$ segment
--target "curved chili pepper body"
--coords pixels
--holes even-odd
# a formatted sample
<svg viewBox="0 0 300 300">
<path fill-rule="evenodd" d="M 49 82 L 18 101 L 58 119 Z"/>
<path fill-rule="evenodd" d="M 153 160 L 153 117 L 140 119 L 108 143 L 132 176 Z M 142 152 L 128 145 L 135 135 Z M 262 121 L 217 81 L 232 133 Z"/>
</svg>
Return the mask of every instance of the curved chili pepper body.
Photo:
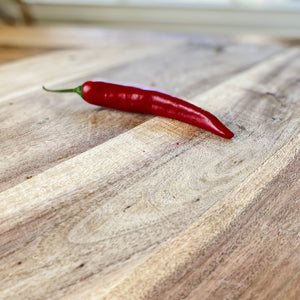
<svg viewBox="0 0 300 300">
<path fill-rule="evenodd" d="M 82 96 L 85 101 L 91 104 L 125 111 L 150 114 L 178 120 L 207 130 L 215 134 L 228 139 L 232 138 L 234 134 L 212 114 L 188 102 L 164 93 L 152 90 L 146 90 L 141 88 L 99 81 L 87 81 L 81 86 L 74 89 L 56 90 L 51 90 L 44 88 L 46 91 L 57 92 L 75 92 Z"/>
<path fill-rule="evenodd" d="M 207 130 L 215 134 L 228 139 L 232 138 L 235 135 L 213 115 L 210 113 L 190 103 L 167 94 L 151 90 L 145 90 L 140 88 L 98 81 L 88 81 L 82 85 L 82 96 L 88 103 L 105 107 L 126 111 L 150 114 L 178 120 Z"/>
</svg>

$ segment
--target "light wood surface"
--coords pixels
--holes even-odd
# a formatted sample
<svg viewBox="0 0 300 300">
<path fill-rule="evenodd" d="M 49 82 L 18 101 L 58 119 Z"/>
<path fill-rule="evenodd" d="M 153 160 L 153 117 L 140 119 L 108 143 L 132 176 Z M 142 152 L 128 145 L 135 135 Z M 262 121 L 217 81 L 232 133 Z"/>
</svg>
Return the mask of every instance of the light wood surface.
<svg viewBox="0 0 300 300">
<path fill-rule="evenodd" d="M 112 43 L 79 49 L 55 45 L 49 53 L 1 65 L 0 70 L 0 169 L 0 298 L 7 299 L 299 299 L 300 265 L 299 257 L 300 143 L 300 48 L 274 44 L 249 44 L 226 38 L 195 36 L 170 36 L 160 43 L 161 37 L 147 33 L 143 38 L 109 30 Z M 55 88 L 76 86 L 86 80 L 98 78 L 125 83 L 135 83 L 160 89 L 186 99 L 216 114 L 235 134 L 234 140 L 225 140 L 205 131 L 174 120 L 95 107 L 84 102 L 78 95 L 45 93 L 41 88 L 42 84 Z"/>
</svg>

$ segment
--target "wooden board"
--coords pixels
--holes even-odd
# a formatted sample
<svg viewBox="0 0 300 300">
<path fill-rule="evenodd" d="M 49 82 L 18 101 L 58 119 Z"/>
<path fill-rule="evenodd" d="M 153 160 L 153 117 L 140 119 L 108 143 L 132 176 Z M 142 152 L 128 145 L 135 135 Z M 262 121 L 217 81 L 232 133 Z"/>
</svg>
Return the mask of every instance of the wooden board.
<svg viewBox="0 0 300 300">
<path fill-rule="evenodd" d="M 300 49 L 276 45 L 248 44 L 226 39 L 210 38 L 209 44 L 201 35 L 160 44 L 147 42 L 131 47 L 126 44 L 100 46 L 96 49 L 63 50 L 1 66 L 0 129 L 1 174 L 0 185 L 0 298 L 7 299 L 287 299 L 299 299 L 300 264 L 298 254 L 300 249 L 299 234 L 300 107 L 299 93 Z M 184 98 L 216 114 L 235 134 L 234 140 L 225 140 L 195 127 L 173 120 L 94 107 L 85 103 L 76 95 L 49 94 L 41 90 L 42 83 L 54 87 L 74 86 L 86 80 L 95 78 L 125 83 L 136 83 L 157 88 Z M 10 84 L 21 73 L 13 90 Z"/>
<path fill-rule="evenodd" d="M 126 44 L 134 46 L 142 44 L 168 44 L 175 41 L 199 40 L 200 37 L 202 43 L 211 43 L 215 44 L 226 40 L 226 38 L 219 36 L 217 39 L 213 36 L 204 34 L 182 33 L 151 32 L 139 30 L 120 30 L 87 26 L 78 27 L 72 26 L 42 26 L 38 27 L 30 26 L 26 26 L 10 27 L 0 26 L 0 45 L 29 48 L 35 47 L 48 50 L 50 49 L 71 48 L 97 48 L 109 45 L 117 46 Z"/>
<path fill-rule="evenodd" d="M 181 33 L 147 32 L 139 30 L 127 30 L 125 34 L 123 30 L 100 29 L 92 26 L 77 27 L 73 26 L 59 26 L 42 26 L 38 27 L 34 26 L 0 26 L 0 64 L 6 62 L 47 52 L 62 49 L 76 49 L 80 48 L 93 49 L 101 48 L 109 46 L 117 47 L 125 45 L 135 47 L 148 45 L 152 47 L 155 45 L 169 45 L 173 43 L 201 40 L 202 46 L 204 44 L 216 47 L 217 51 L 220 49 L 219 45 L 229 39 L 219 35 L 217 39 L 213 36 L 205 34 L 193 33 Z M 300 45 L 299 39 L 278 38 L 253 35 L 233 35 L 229 38 L 232 40 L 263 44 L 273 44 Z"/>
<path fill-rule="evenodd" d="M 161 33 L 155 33 L 140 31 L 126 31 L 105 29 L 100 29 L 96 27 L 87 26 L 83 27 L 65 26 L 44 26 L 39 27 L 31 26 L 0 26 L 0 64 L 3 63 L 43 53 L 48 53 L 52 51 L 70 49 L 102 49 L 110 47 L 111 51 L 115 53 L 115 57 L 118 62 L 118 57 L 116 51 L 120 51 L 125 46 L 132 49 L 148 46 L 152 48 L 158 45 L 173 45 L 189 39 L 189 36 L 175 33 L 171 34 Z M 201 35 L 202 43 L 209 43 L 215 39 L 209 36 Z M 98 56 L 98 61 L 103 60 L 103 58 Z M 219 38 L 220 41 L 225 40 L 224 38 Z M 84 60 L 87 63 L 91 60 Z"/>
</svg>

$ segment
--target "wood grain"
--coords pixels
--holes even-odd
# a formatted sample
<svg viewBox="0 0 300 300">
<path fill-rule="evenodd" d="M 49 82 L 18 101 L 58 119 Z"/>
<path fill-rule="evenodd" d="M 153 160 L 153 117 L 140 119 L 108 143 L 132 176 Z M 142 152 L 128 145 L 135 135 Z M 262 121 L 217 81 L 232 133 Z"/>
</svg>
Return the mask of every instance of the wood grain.
<svg viewBox="0 0 300 300">
<path fill-rule="evenodd" d="M 93 50 L 89 49 L 81 50 L 62 50 L 53 52 L 44 55 L 26 59 L 8 64 L 0 66 L 0 78 L 3 83 L 0 88 L 1 96 L 1 102 L 11 99 L 18 95 L 22 95 L 26 92 L 41 90 L 42 85 L 59 83 L 68 84 L 69 81 L 80 78 L 96 72 L 100 72 L 131 60 L 135 60 L 168 49 L 168 46 L 155 45 L 153 46 L 137 46 L 133 49 L 127 46 L 115 48 L 111 47 L 104 47 L 100 50 Z M 98 58 L 101 54 L 105 59 Z M 12 85 L 11 78 L 15 78 Z M 21 70 L 27 70 L 23 73 Z"/>
<path fill-rule="evenodd" d="M 299 146 L 300 140 L 299 135 L 296 140 L 286 146 L 261 168 L 256 171 L 222 201 L 213 206 L 202 215 L 199 220 L 154 254 L 143 264 L 134 270 L 107 298 L 144 299 L 182 299 L 189 295 L 190 299 L 242 298 L 249 299 L 255 296 L 264 299 L 270 299 L 268 292 L 280 299 L 280 292 L 284 299 L 287 291 L 281 290 L 285 282 L 289 283 L 286 288 L 291 295 L 298 293 L 299 263 L 297 253 L 299 249 L 299 222 L 293 225 L 293 213 L 297 214 L 299 207 L 295 201 L 299 195 L 299 184 L 295 183 L 290 193 L 286 194 L 277 189 L 275 193 L 277 197 L 269 199 L 269 203 L 265 203 L 267 194 L 263 195 L 272 183 L 281 180 L 285 185 L 290 178 L 281 179 L 282 174 L 287 173 L 294 178 L 295 174 L 299 175 Z M 283 218 L 278 196 L 283 196 L 282 202 L 289 200 L 295 203 L 296 212 L 291 212 L 289 207 L 287 220 L 291 220 L 286 225 L 291 231 L 290 239 L 286 241 L 282 236 L 279 228 L 275 237 L 268 217 L 278 223 L 277 217 Z M 274 281 L 274 272 L 278 276 L 280 271 L 268 270 L 268 266 L 276 269 L 276 259 L 282 264 L 281 260 L 286 259 L 286 272 L 293 271 L 283 280 Z M 256 279 L 259 283 L 260 276 L 265 280 L 273 280 L 263 292 L 255 292 L 260 286 L 251 285 Z M 278 174 L 278 163 L 275 168 L 273 159 L 281 160 L 283 171 Z M 287 161 L 282 159 L 283 153 L 291 156 Z M 269 224 L 265 224 L 259 217 L 267 219 Z M 288 251 L 282 251 L 286 246 L 291 247 Z M 271 207 L 275 204 L 279 205 L 275 210 Z M 262 180 L 260 174 L 264 176 L 268 180 Z M 251 228 L 250 236 L 246 230 Z M 294 142 L 298 142 L 298 147 L 295 147 Z M 274 176 L 274 181 L 267 181 Z M 255 209 L 261 210 L 259 215 Z M 270 230 L 265 238 L 266 230 Z M 270 194 L 274 193 L 274 186 Z M 243 232 L 243 225 L 247 228 Z M 280 248 L 276 245 L 280 241 Z M 265 230 L 261 230 L 260 224 Z M 292 167 L 291 172 L 288 167 Z"/>
<path fill-rule="evenodd" d="M 148 120 L 150 116 L 133 114 L 109 110 L 95 109 L 80 100 L 77 95 L 60 95 L 48 94 L 41 90 L 42 80 L 46 77 L 58 81 L 52 77 L 57 74 L 56 62 L 65 67 L 66 71 L 61 70 L 65 78 L 58 77 L 66 83 L 59 86 L 76 86 L 87 80 L 95 78 L 102 78 L 116 82 L 133 82 L 159 88 L 168 92 L 172 91 L 180 97 L 188 98 L 204 91 L 217 84 L 229 76 L 239 72 L 263 59 L 281 51 L 281 48 L 265 47 L 232 44 L 226 46 L 227 50 L 221 53 L 217 53 L 214 48 L 193 44 L 173 47 L 154 49 L 148 47 L 126 53 L 126 47 L 119 50 L 122 54 L 121 65 L 116 66 L 115 51 L 103 49 L 102 54 L 107 59 L 99 64 L 92 63 L 99 54 L 99 49 L 95 52 L 87 51 L 81 51 L 76 54 L 69 51 L 55 53 L 4 66 L 0 77 L 3 81 L 18 69 L 26 67 L 30 64 L 40 66 L 55 65 L 54 69 L 45 73 L 43 68 L 33 68 L 32 72 L 16 82 L 18 89 L 14 91 L 11 86 L 3 85 L 2 90 L 2 102 L 0 99 L 0 113 L 3 117 L 2 126 L 6 129 L 2 137 L 2 150 L 6 157 L 0 182 L 0 188 L 3 190 L 25 180 L 27 176 L 33 176 L 44 170 L 91 148 Z M 169 77 L 170 72 L 178 74 L 184 71 L 184 76 Z M 172 64 L 178 57 L 183 57 L 179 64 Z M 40 143 L 40 138 L 47 136 L 47 141 Z M 31 75 L 33 79 L 29 83 L 25 79 Z M 87 60 L 92 62 L 87 65 L 80 67 Z M 68 76 L 77 78 L 65 82 Z M 186 50 L 190 53 L 189 57 L 184 57 Z M 245 51 L 248 55 L 248 60 L 244 60 Z M 15 152 L 11 153 L 11 147 L 15 147 Z M 67 140 L 60 137 L 63 133 Z M 209 57 L 209 62 L 202 61 Z M 96 67 L 99 71 L 93 74 Z M 141 58 L 136 60 L 140 52 Z M 71 54 L 73 59 L 69 61 Z M 18 149 L 15 145 L 21 145 Z"/>
<path fill-rule="evenodd" d="M 244 299 L 262 298 L 267 299 L 296 299 L 300 297 L 299 283 L 300 279 L 299 242 L 299 222 L 295 222 L 299 217 L 300 207 L 298 201 L 300 193 L 299 171 L 300 167 L 300 157 L 299 152 L 285 168 L 283 168 L 258 195 L 248 208 L 243 217 L 236 220 L 220 239 L 217 244 L 211 245 L 214 249 L 206 249 L 207 254 L 214 252 L 214 255 L 205 261 L 203 256 L 198 261 L 198 268 L 195 268 L 182 284 L 193 290 L 188 299 L 205 299 L 224 298 L 227 294 Z M 200 284 L 201 279 L 206 272 L 211 274 Z M 170 289 L 169 295 L 176 293 Z M 215 262 L 219 262 L 218 267 Z M 299 179 L 294 181 L 295 177 Z"/>
<path fill-rule="evenodd" d="M 299 91 L 300 49 L 273 45 L 246 44 L 228 40 L 216 40 L 208 45 L 197 40 L 182 40 L 178 43 L 152 47 L 143 45 L 131 53 L 127 45 L 118 45 L 117 50 L 129 53 L 116 62 L 110 47 L 76 50 L 76 61 L 89 64 L 86 68 L 66 62 L 70 50 L 61 51 L 6 65 L 1 79 L 11 80 L 13 74 L 30 65 L 40 78 L 56 86 L 77 84 L 86 79 L 99 77 L 120 82 L 134 82 L 159 88 L 185 98 L 215 114 L 236 133 L 234 139 L 228 141 L 186 124 L 167 119 L 94 108 L 72 95 L 46 94 L 38 89 L 39 82 L 22 77 L 18 83 L 18 92 L 2 86 L 4 96 L 0 100 L 1 143 L 0 148 L 5 159 L 1 158 L 0 229 L 0 296 L 5 299 L 269 299 L 295 299 L 299 298 L 299 205 L 299 184 L 300 116 Z M 59 60 L 67 66 L 58 74 L 51 70 L 53 62 Z M 106 59 L 102 65 L 94 65 L 100 52 Z M 49 72 L 38 67 L 50 65 Z M 215 51 L 222 43 L 222 51 Z"/>
</svg>

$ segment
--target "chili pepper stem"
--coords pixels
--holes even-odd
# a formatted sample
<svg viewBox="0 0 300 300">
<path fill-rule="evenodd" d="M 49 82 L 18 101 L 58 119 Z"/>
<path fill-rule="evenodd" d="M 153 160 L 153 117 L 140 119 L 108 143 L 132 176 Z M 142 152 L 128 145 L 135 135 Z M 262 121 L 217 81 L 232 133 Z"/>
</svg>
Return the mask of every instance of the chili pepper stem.
<svg viewBox="0 0 300 300">
<path fill-rule="evenodd" d="M 75 88 L 71 89 L 54 90 L 50 89 L 49 89 L 44 86 L 43 87 L 44 90 L 50 92 L 68 93 L 75 93 L 79 94 L 83 99 L 82 89 L 82 85 Z"/>
</svg>

